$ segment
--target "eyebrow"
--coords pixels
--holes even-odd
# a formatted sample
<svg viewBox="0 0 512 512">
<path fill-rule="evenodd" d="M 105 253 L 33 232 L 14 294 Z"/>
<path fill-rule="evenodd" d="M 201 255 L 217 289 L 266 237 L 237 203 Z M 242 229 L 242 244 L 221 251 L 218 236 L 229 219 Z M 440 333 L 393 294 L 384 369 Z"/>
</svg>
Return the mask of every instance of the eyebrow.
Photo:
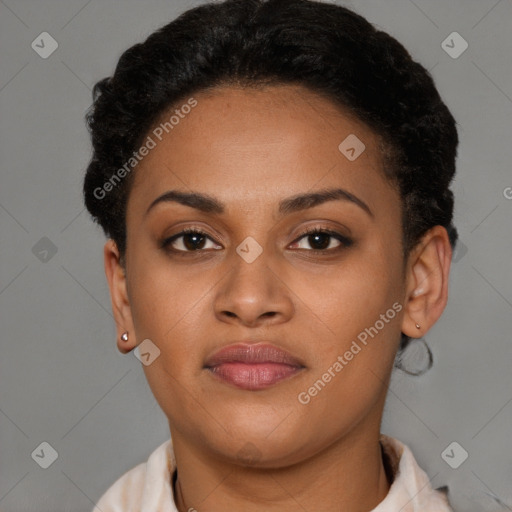
<svg viewBox="0 0 512 512">
<path fill-rule="evenodd" d="M 280 201 L 278 211 L 281 216 L 295 212 L 311 208 L 329 201 L 339 200 L 350 202 L 358 206 L 366 212 L 369 216 L 374 217 L 373 213 L 367 204 L 356 196 L 344 189 L 340 188 L 334 188 L 332 189 L 322 189 L 314 192 L 295 195 Z M 169 190 L 155 199 L 149 206 L 145 214 L 146 215 L 159 203 L 175 202 L 198 210 L 205 213 L 221 214 L 225 213 L 225 205 L 218 200 L 206 194 L 195 192 L 190 193 L 173 190 Z"/>
</svg>

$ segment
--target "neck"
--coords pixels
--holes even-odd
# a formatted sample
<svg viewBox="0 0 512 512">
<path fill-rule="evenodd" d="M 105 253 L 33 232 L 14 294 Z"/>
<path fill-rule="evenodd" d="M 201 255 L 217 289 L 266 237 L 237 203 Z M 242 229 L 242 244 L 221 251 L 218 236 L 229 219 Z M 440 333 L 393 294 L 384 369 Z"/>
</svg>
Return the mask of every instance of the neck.
<svg viewBox="0 0 512 512">
<path fill-rule="evenodd" d="M 341 510 L 348 512 L 366 512 L 373 509 L 386 497 L 390 486 L 382 456 L 378 430 L 370 437 L 358 427 L 357 432 L 340 439 L 313 457 L 290 466 L 277 468 L 260 468 L 228 464 L 212 457 L 205 458 L 204 451 L 197 450 L 176 432 L 172 432 L 176 460 L 179 471 L 174 488 L 175 501 L 179 512 L 207 510 L 214 512 L 229 510 L 243 510 L 249 512 L 285 512 L 300 509 L 322 512 Z"/>
</svg>

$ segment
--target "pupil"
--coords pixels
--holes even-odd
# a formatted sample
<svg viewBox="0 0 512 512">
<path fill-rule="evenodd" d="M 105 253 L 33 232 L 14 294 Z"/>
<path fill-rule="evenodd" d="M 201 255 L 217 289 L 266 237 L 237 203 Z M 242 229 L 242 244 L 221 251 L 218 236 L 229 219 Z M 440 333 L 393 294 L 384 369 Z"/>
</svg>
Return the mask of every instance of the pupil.
<svg viewBox="0 0 512 512">
<path fill-rule="evenodd" d="M 191 233 L 184 236 L 184 243 L 185 247 L 189 250 L 195 250 L 199 249 L 203 246 L 205 238 L 203 235 Z M 329 243 L 330 235 L 326 234 L 319 233 L 317 234 L 309 235 L 309 242 L 314 249 L 324 249 L 328 247 Z"/>
<path fill-rule="evenodd" d="M 186 234 L 184 237 L 184 244 L 187 249 L 192 250 L 200 249 L 202 246 L 201 242 L 204 242 L 205 237 L 203 235 L 191 233 L 192 234 Z M 187 243 L 187 242 L 192 239 L 194 240 L 191 244 Z M 200 240 L 198 243 L 198 239 Z"/>
<path fill-rule="evenodd" d="M 329 245 L 329 241 L 330 235 L 326 234 L 318 233 L 320 234 L 314 234 L 309 236 L 309 242 L 314 249 L 323 249 L 328 247 Z M 318 243 L 318 239 L 321 239 L 320 243 Z M 315 247 L 315 245 L 319 245 L 319 247 Z M 323 238 L 323 242 L 322 244 L 322 240 Z M 311 241 L 314 240 L 313 242 Z"/>
</svg>

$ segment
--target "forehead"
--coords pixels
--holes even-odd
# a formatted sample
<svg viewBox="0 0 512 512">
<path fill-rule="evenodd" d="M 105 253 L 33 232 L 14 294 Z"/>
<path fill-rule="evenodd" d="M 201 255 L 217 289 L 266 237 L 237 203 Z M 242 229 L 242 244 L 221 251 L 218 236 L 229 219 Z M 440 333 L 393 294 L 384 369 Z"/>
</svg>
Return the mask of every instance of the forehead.
<svg viewBox="0 0 512 512">
<path fill-rule="evenodd" d="M 260 88 L 222 87 L 194 94 L 193 98 L 197 103 L 193 109 L 179 109 L 187 103 L 187 98 L 164 113 L 147 135 L 153 139 L 154 146 L 137 166 L 129 202 L 128 216 L 133 209 L 140 213 L 156 197 L 170 189 L 204 192 L 213 195 L 238 208 L 247 208 L 249 204 L 267 204 L 297 193 L 329 186 L 341 186 L 363 195 L 368 203 L 382 202 L 390 192 L 390 185 L 384 177 L 379 139 L 366 125 L 331 102 L 300 86 L 283 85 Z"/>
</svg>

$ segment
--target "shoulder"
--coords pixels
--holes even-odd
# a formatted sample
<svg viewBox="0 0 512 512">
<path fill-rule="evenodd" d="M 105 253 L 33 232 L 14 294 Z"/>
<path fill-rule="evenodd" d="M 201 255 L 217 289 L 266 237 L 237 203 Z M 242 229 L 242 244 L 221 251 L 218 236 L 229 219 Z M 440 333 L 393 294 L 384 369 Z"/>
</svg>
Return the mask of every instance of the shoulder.
<svg viewBox="0 0 512 512">
<path fill-rule="evenodd" d="M 99 499 L 92 512 L 139 512 L 144 509 L 144 503 L 148 495 L 152 496 L 166 494 L 172 496 L 170 485 L 170 473 L 172 469 L 169 459 L 171 442 L 170 438 L 155 449 L 146 462 L 141 463 L 129 470 L 116 480 Z"/>
<path fill-rule="evenodd" d="M 416 461 L 410 448 L 398 440 L 394 438 L 381 434 L 380 442 L 389 460 L 394 476 L 389 492 L 385 500 L 373 512 L 385 512 L 399 509 L 403 512 L 453 512 L 445 493 L 432 488 L 429 477 Z"/>
<path fill-rule="evenodd" d="M 111 486 L 101 497 L 93 511 L 94 512 L 129 512 L 137 510 L 140 505 L 146 477 L 146 467 L 147 463 L 141 463 L 124 474 L 119 478 Z"/>
</svg>

